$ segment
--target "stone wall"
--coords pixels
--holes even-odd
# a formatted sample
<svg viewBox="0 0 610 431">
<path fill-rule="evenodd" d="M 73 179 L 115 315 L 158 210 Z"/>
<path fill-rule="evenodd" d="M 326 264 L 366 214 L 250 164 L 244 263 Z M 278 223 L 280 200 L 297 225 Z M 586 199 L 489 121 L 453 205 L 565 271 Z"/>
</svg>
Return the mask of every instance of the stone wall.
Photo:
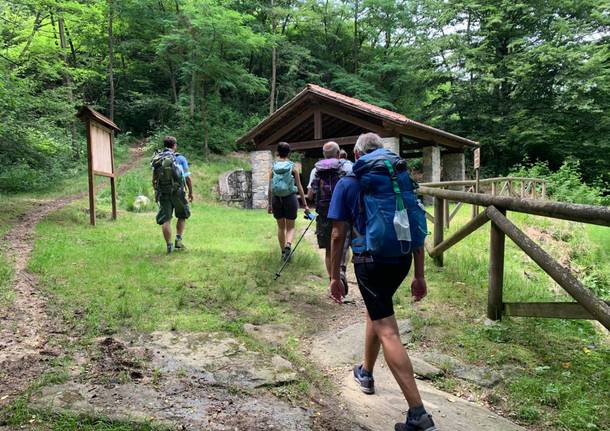
<svg viewBox="0 0 610 431">
<path fill-rule="evenodd" d="M 400 139 L 397 137 L 387 137 L 382 139 L 384 147 L 385 148 L 399 155 L 400 153 Z"/>
<path fill-rule="evenodd" d="M 461 181 L 465 180 L 465 158 L 464 153 L 446 153 L 442 155 L 442 170 L 441 181 Z M 454 190 L 463 190 L 462 186 L 451 187 Z"/>
<path fill-rule="evenodd" d="M 241 169 L 238 170 L 230 171 L 223 174 L 219 177 L 219 183 L 218 188 L 220 200 L 227 203 L 232 206 L 237 206 L 243 208 L 252 208 L 252 172 Z"/>
<path fill-rule="evenodd" d="M 255 151 L 251 153 L 252 177 L 252 208 L 259 209 L 267 209 L 268 204 L 269 173 L 271 169 L 273 160 L 273 156 L 271 151 Z"/>
</svg>

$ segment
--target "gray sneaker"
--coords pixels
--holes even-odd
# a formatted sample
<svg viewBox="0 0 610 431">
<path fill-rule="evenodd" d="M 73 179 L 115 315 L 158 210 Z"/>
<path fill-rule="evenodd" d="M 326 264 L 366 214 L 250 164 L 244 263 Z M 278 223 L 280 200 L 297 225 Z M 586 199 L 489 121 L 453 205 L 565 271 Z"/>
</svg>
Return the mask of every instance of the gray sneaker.
<svg viewBox="0 0 610 431">
<path fill-rule="evenodd" d="M 176 239 L 174 245 L 175 250 L 178 251 L 184 250 L 186 249 L 182 242 L 182 239 Z"/>
<path fill-rule="evenodd" d="M 168 255 L 172 253 L 174 248 L 172 244 L 170 243 L 171 244 L 167 244 L 167 253 Z"/>
<path fill-rule="evenodd" d="M 362 370 L 362 365 L 355 365 L 353 368 L 353 372 L 354 380 L 359 384 L 361 391 L 367 394 L 374 394 L 375 390 L 374 389 L 374 379 L 371 373 L 368 373 Z"/>
<path fill-rule="evenodd" d="M 407 418 L 406 423 L 399 423 L 395 424 L 395 431 L 438 431 L 434 423 L 430 414 L 425 413 L 416 420 L 412 418 Z"/>
</svg>

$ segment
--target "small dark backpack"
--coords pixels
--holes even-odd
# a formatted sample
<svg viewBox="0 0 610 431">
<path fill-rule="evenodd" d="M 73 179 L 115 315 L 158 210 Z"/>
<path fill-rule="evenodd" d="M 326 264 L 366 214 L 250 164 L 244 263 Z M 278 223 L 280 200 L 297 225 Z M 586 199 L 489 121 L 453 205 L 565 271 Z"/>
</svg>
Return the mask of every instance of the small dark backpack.
<svg viewBox="0 0 610 431">
<path fill-rule="evenodd" d="M 182 170 L 176 160 L 177 154 L 171 151 L 156 151 L 153 155 L 151 161 L 151 166 L 153 170 L 153 183 L 156 193 L 172 193 L 179 190 L 183 185 L 183 181 Z"/>
<path fill-rule="evenodd" d="M 326 217 L 328 213 L 333 191 L 341 177 L 345 174 L 342 168 L 343 161 L 338 159 L 324 159 L 317 162 L 315 165 L 318 184 L 316 195 L 316 210 L 318 214 Z"/>
</svg>

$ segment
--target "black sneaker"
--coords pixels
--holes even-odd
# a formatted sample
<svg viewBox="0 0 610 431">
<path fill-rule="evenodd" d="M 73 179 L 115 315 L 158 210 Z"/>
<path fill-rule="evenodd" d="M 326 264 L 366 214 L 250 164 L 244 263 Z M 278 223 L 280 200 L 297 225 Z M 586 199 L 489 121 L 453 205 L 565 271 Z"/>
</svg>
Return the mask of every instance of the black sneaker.
<svg viewBox="0 0 610 431">
<path fill-rule="evenodd" d="M 395 424 L 395 431 L 438 431 L 434 423 L 431 414 L 425 413 L 416 420 L 412 418 L 407 418 L 406 423 L 399 423 Z"/>
<path fill-rule="evenodd" d="M 367 394 L 374 394 L 375 390 L 374 389 L 374 379 L 371 373 L 364 372 L 361 365 L 355 365 L 353 368 L 353 374 L 355 381 L 359 384 L 361 391 Z"/>
<path fill-rule="evenodd" d="M 340 279 L 344 287 L 344 296 L 347 296 L 349 287 L 346 275 L 346 273 L 342 270 L 340 274 Z"/>
<path fill-rule="evenodd" d="M 290 260 L 291 248 L 290 246 L 286 246 L 283 251 L 282 256 L 282 261 L 288 261 Z"/>
</svg>

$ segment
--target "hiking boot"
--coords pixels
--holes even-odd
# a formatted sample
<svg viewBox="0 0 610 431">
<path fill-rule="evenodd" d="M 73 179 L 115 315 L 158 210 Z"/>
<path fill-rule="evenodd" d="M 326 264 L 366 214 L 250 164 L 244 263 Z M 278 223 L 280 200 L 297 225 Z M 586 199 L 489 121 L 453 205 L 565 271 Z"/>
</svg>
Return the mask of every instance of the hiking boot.
<svg viewBox="0 0 610 431">
<path fill-rule="evenodd" d="M 395 424 L 395 431 L 438 431 L 434 423 L 430 414 L 426 413 L 417 419 L 409 418 L 408 416 L 406 423 L 399 423 Z"/>
<path fill-rule="evenodd" d="M 167 250 L 166 254 L 168 254 L 168 255 L 172 253 L 174 248 L 174 246 L 170 243 L 171 244 L 167 244 Z"/>
<path fill-rule="evenodd" d="M 369 372 L 364 371 L 362 365 L 355 365 L 353 368 L 353 374 L 355 381 L 359 384 L 361 391 L 367 394 L 374 394 L 374 379 L 372 373 L 367 373 Z"/>
<path fill-rule="evenodd" d="M 284 261 L 286 262 L 290 260 L 291 247 L 290 246 L 286 246 L 283 251 L 282 254 L 282 261 Z"/>
<path fill-rule="evenodd" d="M 175 250 L 178 251 L 184 250 L 186 249 L 182 242 L 182 239 L 176 239 L 174 245 Z"/>
</svg>

